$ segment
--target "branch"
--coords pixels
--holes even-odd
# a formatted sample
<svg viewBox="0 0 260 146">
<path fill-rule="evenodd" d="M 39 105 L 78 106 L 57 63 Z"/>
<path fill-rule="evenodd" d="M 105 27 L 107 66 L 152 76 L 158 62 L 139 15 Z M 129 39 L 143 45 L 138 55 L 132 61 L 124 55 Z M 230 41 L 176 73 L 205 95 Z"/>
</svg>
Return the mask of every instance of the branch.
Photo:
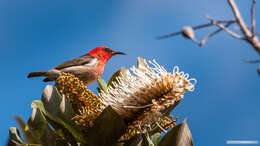
<svg viewBox="0 0 260 146">
<path fill-rule="evenodd" d="M 257 36 L 251 33 L 251 32 L 245 23 L 234 1 L 235 0 L 228 0 L 228 2 L 233 11 L 234 14 L 238 24 L 240 26 L 241 30 L 245 36 L 246 37 L 246 41 L 260 54 L 260 43 L 257 37 L 255 37 Z M 253 1 L 252 7 L 251 9 L 251 13 L 253 8 L 254 9 L 255 6 L 254 7 L 255 3 L 254 0 Z M 254 11 L 253 9 L 253 14 L 254 16 Z"/>
<path fill-rule="evenodd" d="M 205 44 L 209 39 L 210 38 L 212 37 L 223 30 L 223 29 L 220 28 L 216 30 L 211 33 L 202 40 L 200 44 L 199 42 L 199 44 L 201 47 L 205 45 Z M 228 22 L 225 26 L 226 28 L 230 26 L 228 25 L 230 25 L 235 22 L 233 22 L 233 20 L 232 22 Z"/>
<path fill-rule="evenodd" d="M 169 34 L 156 37 L 156 39 L 163 39 L 171 37 L 177 35 L 182 34 L 182 31 L 177 31 L 179 32 L 174 32 Z"/>
<path fill-rule="evenodd" d="M 195 34 L 194 37 L 187 37 L 192 40 L 196 44 L 197 44 L 202 47 L 210 38 L 223 30 L 233 37 L 242 40 L 244 40 L 252 46 L 255 51 L 260 55 L 260 42 L 258 38 L 258 35 L 260 35 L 260 32 L 257 32 L 255 29 L 256 26 L 255 13 L 256 0 L 252 0 L 251 10 L 251 28 L 245 23 L 235 2 L 235 0 L 227 0 L 229 5 L 231 8 L 235 18 L 234 20 L 226 20 L 218 21 L 208 17 L 208 19 L 212 22 L 208 23 L 199 25 L 191 27 L 189 27 L 193 30 L 199 29 L 215 25 L 220 28 L 212 32 L 205 37 L 203 39 L 199 44 L 195 39 Z M 155 38 L 160 39 L 169 38 L 169 37 L 181 34 L 185 37 L 184 29 L 176 32 L 161 36 Z M 242 36 L 234 32 L 227 28 L 233 23 L 237 23 L 238 28 L 235 28 L 238 30 L 244 35 Z M 246 60 L 247 62 L 252 63 L 256 63 L 260 62 L 260 60 Z M 258 70 L 260 76 L 260 67 Z"/>
<path fill-rule="evenodd" d="M 248 28 L 247 27 L 247 26 L 243 19 L 237 6 L 234 1 L 235 0 L 228 0 L 228 2 L 230 6 L 231 7 L 233 12 L 238 24 L 240 27 L 243 33 L 246 37 L 247 38 L 252 36 L 252 35 Z"/>
<path fill-rule="evenodd" d="M 178 31 L 176 32 L 175 32 L 168 34 L 156 37 L 156 39 L 164 39 L 174 36 L 182 34 L 182 31 Z M 206 27 L 208 27 L 214 25 L 214 23 L 213 25 L 210 21 L 210 23 L 208 23 L 197 25 L 192 27 L 193 30 L 200 29 Z M 219 20 L 216 22 L 221 23 L 233 23 L 237 21 L 235 20 Z"/>
<path fill-rule="evenodd" d="M 217 21 L 210 17 L 206 16 L 206 18 L 210 20 L 212 23 L 213 24 L 217 26 L 221 29 L 222 29 L 228 33 L 235 38 L 240 39 L 244 40 L 242 39 L 245 39 L 241 36 L 230 30 L 222 24 L 217 22 Z"/>
<path fill-rule="evenodd" d="M 206 27 L 212 26 L 213 25 L 210 21 L 210 23 L 203 24 L 192 27 L 194 30 L 199 29 Z M 217 20 L 218 23 L 228 23 L 232 22 L 232 23 L 237 21 L 233 19 L 231 20 Z"/>
<path fill-rule="evenodd" d="M 254 37 L 256 35 L 255 30 L 256 21 L 255 20 L 255 10 L 256 0 L 254 0 L 252 1 L 251 12 L 251 31 L 253 36 L 251 37 Z"/>
<path fill-rule="evenodd" d="M 193 42 L 198 45 L 202 47 L 209 39 L 210 38 L 217 34 L 218 33 L 224 29 L 220 28 L 215 31 L 214 31 L 204 38 L 200 43 L 194 39 L 192 39 Z M 183 29 L 180 31 L 176 32 L 161 36 L 155 38 L 160 39 L 169 38 L 169 37 L 181 34 L 183 34 L 184 30 Z M 226 28 L 230 25 L 236 22 L 235 18 L 230 20 L 216 20 L 216 22 L 221 23 L 225 23 L 225 26 Z M 196 29 L 200 29 L 206 27 L 212 26 L 215 25 L 212 21 L 209 23 L 203 24 L 191 27 L 193 30 Z"/>
<path fill-rule="evenodd" d="M 182 31 L 176 31 L 178 32 L 174 32 L 169 34 L 156 37 L 156 39 L 163 39 L 178 35 L 182 34 Z M 197 25 L 192 27 L 193 30 L 199 29 L 207 27 L 214 25 L 214 23 L 213 25 L 210 21 L 210 23 L 208 23 Z M 237 21 L 235 20 L 219 20 L 216 22 L 221 23 L 231 23 L 232 22 L 233 23 Z"/>
<path fill-rule="evenodd" d="M 245 59 L 244 61 L 248 63 L 260 63 L 260 60 L 251 60 Z"/>
</svg>

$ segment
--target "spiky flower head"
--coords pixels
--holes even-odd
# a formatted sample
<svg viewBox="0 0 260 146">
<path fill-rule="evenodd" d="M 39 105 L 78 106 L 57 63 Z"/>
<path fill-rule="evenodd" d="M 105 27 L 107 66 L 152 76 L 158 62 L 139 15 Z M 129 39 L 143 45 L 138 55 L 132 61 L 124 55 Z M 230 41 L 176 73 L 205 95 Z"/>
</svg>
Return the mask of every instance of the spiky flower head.
<svg viewBox="0 0 260 146">
<path fill-rule="evenodd" d="M 61 73 L 57 79 L 56 81 L 56 85 L 60 93 L 65 95 L 70 101 L 72 104 L 73 108 L 77 115 L 72 119 L 75 119 L 77 123 L 83 126 L 90 126 L 90 128 L 93 124 L 93 120 L 95 120 L 101 113 L 104 107 L 104 106 L 98 97 L 90 90 L 86 88 L 86 84 L 73 75 L 68 73 Z"/>
<path fill-rule="evenodd" d="M 149 62 L 151 66 L 150 66 L 144 61 L 142 66 L 140 66 L 137 68 L 133 66 L 131 69 L 132 73 L 129 72 L 124 74 L 117 78 L 117 82 L 113 82 L 115 88 L 109 87 L 107 92 L 102 92 L 100 95 L 102 101 L 106 106 L 110 105 L 122 116 L 131 123 L 129 127 L 135 127 L 131 129 L 143 132 L 149 127 L 153 124 L 158 122 L 161 118 L 167 109 L 172 108 L 182 99 L 185 92 L 189 91 L 193 91 L 196 80 L 192 78 L 192 79 L 189 78 L 189 74 L 185 74 L 184 72 L 180 72 L 178 66 L 174 66 L 172 74 L 168 72 L 154 60 Z"/>
</svg>

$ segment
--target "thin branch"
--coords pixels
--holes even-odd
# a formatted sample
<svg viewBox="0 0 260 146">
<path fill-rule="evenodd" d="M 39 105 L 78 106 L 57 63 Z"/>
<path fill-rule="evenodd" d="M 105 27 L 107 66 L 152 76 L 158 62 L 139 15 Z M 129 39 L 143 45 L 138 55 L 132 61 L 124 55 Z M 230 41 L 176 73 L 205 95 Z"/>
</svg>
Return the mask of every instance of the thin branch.
<svg viewBox="0 0 260 146">
<path fill-rule="evenodd" d="M 238 24 L 240 27 L 243 33 L 246 37 L 247 38 L 251 37 L 252 35 L 243 19 L 237 6 L 235 2 L 233 1 L 235 0 L 228 0 L 228 2 L 230 6 L 231 7 L 233 12 Z"/>
<path fill-rule="evenodd" d="M 205 45 L 205 44 L 209 39 L 210 38 L 212 37 L 223 30 L 224 29 L 220 28 L 212 32 L 201 41 L 202 42 L 198 44 L 201 46 L 201 47 Z M 235 22 L 228 22 L 225 26 L 227 29 L 229 26 L 230 25 Z"/>
<path fill-rule="evenodd" d="M 239 12 L 238 8 L 235 3 L 234 0 L 228 0 L 228 2 L 230 6 L 231 7 L 236 19 L 238 24 L 240 27 L 243 34 L 245 35 L 247 43 L 248 42 L 260 55 L 260 43 L 257 36 L 252 34 L 252 33 L 248 27 L 247 26 Z M 253 7 L 255 7 L 254 5 Z"/>
<path fill-rule="evenodd" d="M 156 37 L 156 39 L 163 39 L 178 35 L 182 34 L 182 31 L 176 31 L 178 32 L 174 32 L 169 34 Z M 197 25 L 192 27 L 193 30 L 199 29 L 207 27 L 214 25 L 214 23 L 213 25 L 210 21 L 210 23 L 208 23 Z M 233 19 L 231 20 L 219 20 L 216 22 L 221 23 L 232 23 L 237 21 Z"/>
<path fill-rule="evenodd" d="M 260 60 L 252 60 L 244 59 L 245 62 L 250 63 L 260 63 Z"/>
<path fill-rule="evenodd" d="M 177 35 L 182 34 L 182 31 L 177 31 L 179 32 L 174 32 L 169 34 L 156 37 L 156 39 L 163 39 L 171 37 Z"/>
<path fill-rule="evenodd" d="M 235 38 L 240 39 L 244 40 L 242 39 L 245 39 L 241 36 L 230 30 L 222 24 L 217 22 L 217 21 L 207 16 L 206 18 L 210 20 L 212 23 L 213 24 L 217 26 L 225 31 Z"/>
<path fill-rule="evenodd" d="M 254 37 L 256 35 L 255 30 L 256 21 L 255 20 L 255 10 L 256 0 L 254 0 L 252 1 L 251 12 L 251 27 L 252 37 Z"/>
<path fill-rule="evenodd" d="M 205 23 L 207 24 L 203 24 L 191 27 L 195 30 L 198 29 L 200 29 L 206 27 L 212 26 L 214 24 L 210 23 Z M 237 21 L 233 19 L 231 20 L 217 20 L 218 23 L 228 23 L 232 22 L 232 23 Z"/>
</svg>

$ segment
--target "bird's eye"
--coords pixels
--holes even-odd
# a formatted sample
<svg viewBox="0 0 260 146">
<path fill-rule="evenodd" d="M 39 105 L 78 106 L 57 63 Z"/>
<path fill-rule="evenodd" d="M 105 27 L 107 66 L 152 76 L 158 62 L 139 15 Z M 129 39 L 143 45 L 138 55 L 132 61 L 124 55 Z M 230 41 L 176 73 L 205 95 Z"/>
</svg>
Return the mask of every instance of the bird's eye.
<svg viewBox="0 0 260 146">
<path fill-rule="evenodd" d="M 104 51 L 108 53 L 112 53 L 112 50 L 108 48 L 105 48 Z"/>
</svg>

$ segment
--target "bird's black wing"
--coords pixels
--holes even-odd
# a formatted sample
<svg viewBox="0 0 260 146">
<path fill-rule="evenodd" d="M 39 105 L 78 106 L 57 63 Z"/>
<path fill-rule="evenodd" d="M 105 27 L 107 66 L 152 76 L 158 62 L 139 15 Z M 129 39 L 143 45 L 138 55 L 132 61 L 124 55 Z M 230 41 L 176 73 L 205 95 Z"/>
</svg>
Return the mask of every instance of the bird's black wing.
<svg viewBox="0 0 260 146">
<path fill-rule="evenodd" d="M 94 58 L 93 56 L 88 55 L 85 55 L 81 56 L 77 58 L 70 60 L 59 65 L 54 68 L 58 70 L 63 69 L 68 67 L 77 66 L 78 66 L 90 63 Z"/>
</svg>

